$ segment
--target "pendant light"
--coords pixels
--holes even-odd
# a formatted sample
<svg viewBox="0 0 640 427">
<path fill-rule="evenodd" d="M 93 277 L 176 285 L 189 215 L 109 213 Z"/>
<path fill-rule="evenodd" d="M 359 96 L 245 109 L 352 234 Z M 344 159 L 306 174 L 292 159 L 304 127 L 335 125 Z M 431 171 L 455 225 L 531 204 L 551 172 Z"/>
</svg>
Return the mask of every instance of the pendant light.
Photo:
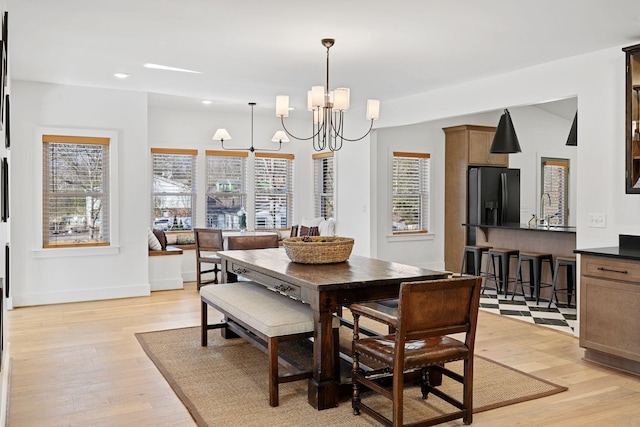
<svg viewBox="0 0 640 427">
<path fill-rule="evenodd" d="M 577 123 L 578 115 L 577 111 L 576 111 L 567 141 L 565 145 L 568 146 L 577 146 Z"/>
<path fill-rule="evenodd" d="M 490 153 L 519 153 L 521 150 L 515 130 L 508 110 L 506 108 L 501 117 L 490 149 Z"/>
</svg>

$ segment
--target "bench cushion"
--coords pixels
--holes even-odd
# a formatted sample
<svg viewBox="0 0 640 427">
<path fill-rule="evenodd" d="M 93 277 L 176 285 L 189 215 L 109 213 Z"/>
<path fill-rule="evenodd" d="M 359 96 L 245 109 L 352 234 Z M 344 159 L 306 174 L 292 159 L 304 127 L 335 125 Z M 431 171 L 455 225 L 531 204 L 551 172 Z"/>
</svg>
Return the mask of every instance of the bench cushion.
<svg viewBox="0 0 640 427">
<path fill-rule="evenodd" d="M 259 284 L 250 281 L 202 286 L 200 292 L 202 298 L 212 303 L 232 318 L 245 323 L 254 329 L 268 337 L 284 336 L 301 333 L 308 333 L 314 330 L 313 312 L 309 306 L 299 301 L 273 291 Z"/>
</svg>

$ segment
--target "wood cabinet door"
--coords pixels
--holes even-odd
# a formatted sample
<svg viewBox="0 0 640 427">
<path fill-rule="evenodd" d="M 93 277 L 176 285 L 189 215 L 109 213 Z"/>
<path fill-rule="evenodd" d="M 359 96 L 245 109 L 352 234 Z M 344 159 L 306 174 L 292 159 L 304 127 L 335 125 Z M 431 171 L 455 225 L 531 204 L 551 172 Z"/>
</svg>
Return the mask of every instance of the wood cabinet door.
<svg viewBox="0 0 640 427">
<path fill-rule="evenodd" d="M 475 165 L 508 166 L 508 154 L 493 154 L 489 152 L 491 144 L 493 140 L 494 132 L 489 132 L 473 130 L 469 130 L 468 149 L 469 163 Z"/>
</svg>

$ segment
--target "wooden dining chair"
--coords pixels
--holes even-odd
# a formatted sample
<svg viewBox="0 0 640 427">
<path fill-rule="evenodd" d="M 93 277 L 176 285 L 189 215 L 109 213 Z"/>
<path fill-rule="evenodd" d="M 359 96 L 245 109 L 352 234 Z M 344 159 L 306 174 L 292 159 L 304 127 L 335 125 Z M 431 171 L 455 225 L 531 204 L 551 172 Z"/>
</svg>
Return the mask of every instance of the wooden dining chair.
<svg viewBox="0 0 640 427">
<path fill-rule="evenodd" d="M 227 243 L 229 250 L 247 250 L 254 249 L 279 248 L 279 235 L 274 233 L 275 234 L 254 235 L 229 236 Z"/>
<path fill-rule="evenodd" d="M 203 285 L 213 283 L 218 284 L 218 272 L 221 271 L 221 260 L 216 252 L 223 249 L 223 237 L 221 229 L 195 228 L 194 232 L 196 256 L 196 269 L 197 289 L 199 290 Z M 206 279 L 202 276 L 209 273 L 213 273 L 213 279 Z M 213 264 L 213 268 L 203 269 L 203 264 L 209 265 Z"/>
<path fill-rule="evenodd" d="M 353 346 L 353 366 L 352 377 L 353 387 L 352 406 L 354 414 L 359 415 L 361 410 L 385 425 L 392 426 L 403 426 L 403 398 L 405 373 L 419 372 L 422 398 L 426 400 L 430 393 L 444 400 L 457 408 L 454 412 L 436 416 L 423 421 L 419 425 L 434 425 L 461 418 L 464 424 L 472 424 L 473 357 L 480 292 L 482 279 L 477 276 L 429 281 L 401 283 L 397 311 L 390 308 L 380 312 L 370 304 L 352 304 L 350 308 L 354 317 Z M 382 413 L 363 402 L 360 395 L 361 386 L 381 394 L 392 401 L 393 408 L 392 419 L 385 417 Z M 359 319 L 361 315 L 387 324 L 394 329 L 395 333 L 383 336 L 359 337 Z M 463 391 L 462 400 L 447 394 L 430 383 L 430 371 L 439 375 L 444 375 L 462 384 Z M 446 363 L 463 360 L 463 373 L 459 374 L 447 368 Z M 450 334 L 464 334 L 464 341 L 453 338 Z M 373 366 L 363 368 L 361 359 Z M 392 376 L 390 386 L 387 379 Z"/>
</svg>

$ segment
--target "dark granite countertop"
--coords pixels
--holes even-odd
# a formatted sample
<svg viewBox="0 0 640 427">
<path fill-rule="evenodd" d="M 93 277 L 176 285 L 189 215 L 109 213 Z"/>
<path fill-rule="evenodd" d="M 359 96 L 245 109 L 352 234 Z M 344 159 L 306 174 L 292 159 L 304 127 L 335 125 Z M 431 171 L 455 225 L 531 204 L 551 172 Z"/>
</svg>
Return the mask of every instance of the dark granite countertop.
<svg viewBox="0 0 640 427">
<path fill-rule="evenodd" d="M 557 232 L 572 233 L 576 233 L 576 227 L 564 226 L 550 226 L 549 228 L 540 226 L 536 227 L 530 227 L 526 224 L 514 223 L 507 223 L 500 225 L 478 224 L 461 224 L 467 227 L 492 228 L 506 229 L 517 230 L 523 230 L 543 232 Z"/>
<path fill-rule="evenodd" d="M 632 248 L 621 248 L 618 246 L 613 247 L 605 247 L 597 248 L 581 249 L 577 249 L 573 252 L 580 254 L 601 256 L 615 258 L 633 260 L 640 261 L 640 249 Z"/>
</svg>

